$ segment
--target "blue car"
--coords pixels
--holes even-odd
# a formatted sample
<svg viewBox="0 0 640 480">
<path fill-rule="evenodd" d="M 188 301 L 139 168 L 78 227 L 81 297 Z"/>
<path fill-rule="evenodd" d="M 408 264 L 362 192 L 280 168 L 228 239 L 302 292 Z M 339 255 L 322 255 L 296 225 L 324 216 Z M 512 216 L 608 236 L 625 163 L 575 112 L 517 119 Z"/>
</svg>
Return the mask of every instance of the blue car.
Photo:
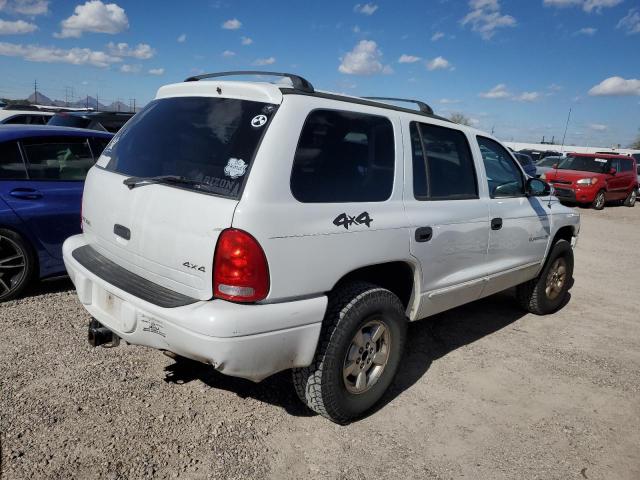
<svg viewBox="0 0 640 480">
<path fill-rule="evenodd" d="M 536 167 L 533 162 L 532 158 L 528 155 L 517 152 L 513 152 L 513 154 L 516 158 L 520 164 L 527 175 L 531 177 L 536 178 Z"/>
<path fill-rule="evenodd" d="M 16 297 L 33 280 L 65 274 L 61 249 L 63 241 L 68 237 L 80 232 L 81 199 L 86 173 L 93 165 L 112 137 L 111 133 L 81 129 L 45 126 L 13 125 L 0 127 L 0 302 Z"/>
</svg>

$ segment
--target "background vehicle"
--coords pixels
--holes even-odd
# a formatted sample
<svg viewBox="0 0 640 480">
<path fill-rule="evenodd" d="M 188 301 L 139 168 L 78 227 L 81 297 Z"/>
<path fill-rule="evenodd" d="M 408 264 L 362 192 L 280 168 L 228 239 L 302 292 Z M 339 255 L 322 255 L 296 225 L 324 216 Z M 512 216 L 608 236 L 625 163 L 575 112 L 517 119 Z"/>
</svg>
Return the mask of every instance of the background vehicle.
<svg viewBox="0 0 640 480">
<path fill-rule="evenodd" d="M 107 133 L 57 127 L 15 126 L 0 126 L 0 302 L 15 297 L 34 279 L 64 274 L 61 247 L 66 237 L 80 232 L 80 219 L 81 197 L 86 173 L 98 157 L 113 135 Z"/>
<path fill-rule="evenodd" d="M 133 113 L 119 112 L 108 112 L 96 111 L 94 112 L 61 112 L 57 113 L 48 121 L 48 125 L 57 126 L 61 126 L 90 129 L 115 133 L 134 115 Z"/>
<path fill-rule="evenodd" d="M 536 171 L 536 177 L 539 178 L 543 174 L 552 169 L 553 169 L 554 165 L 558 164 L 566 157 L 562 156 L 550 156 L 542 159 L 535 163 Z"/>
<path fill-rule="evenodd" d="M 50 111 L 44 111 L 37 108 L 33 108 L 29 106 L 18 106 L 6 105 L 0 112 L 0 124 L 22 124 L 43 125 L 47 123 L 50 117 L 51 117 L 55 114 Z"/>
<path fill-rule="evenodd" d="M 88 175 L 83 198 L 83 234 L 66 239 L 62 255 L 79 298 L 91 316 L 89 335 L 93 345 L 118 342 L 119 338 L 211 364 L 222 373 L 258 381 L 280 370 L 291 369 L 297 394 L 312 410 L 341 423 L 360 415 L 378 401 L 392 381 L 401 359 L 408 323 L 515 286 L 522 307 L 539 315 L 561 309 L 571 283 L 573 266 L 572 241 L 579 229 L 579 215 L 557 202 L 549 202 L 550 188 L 544 181 L 527 177 L 510 152 L 487 134 L 434 115 L 429 106 L 417 101 L 419 111 L 382 103 L 385 99 L 358 98 L 316 91 L 308 81 L 296 75 L 247 72 L 288 77 L 290 85 L 218 80 L 235 72 L 197 76 L 160 89 L 156 97 L 120 131 Z"/>
<path fill-rule="evenodd" d="M 530 156 L 528 155 L 517 152 L 513 153 L 527 175 L 531 177 L 536 177 L 536 168 Z"/>
<path fill-rule="evenodd" d="M 544 151 L 528 149 L 524 149 L 519 151 L 518 153 L 529 155 L 532 159 L 535 164 L 540 160 L 541 160 L 548 156 L 562 156 L 561 152 L 553 151 L 550 150 Z"/>
<path fill-rule="evenodd" d="M 607 201 L 623 201 L 625 205 L 633 207 L 636 201 L 638 186 L 636 161 L 633 157 L 620 155 L 592 154 L 581 154 L 573 153 L 560 162 L 557 169 L 553 169 L 547 172 L 541 177 L 553 185 L 555 190 L 555 195 L 562 201 L 590 205 L 597 210 L 603 209 Z"/>
</svg>

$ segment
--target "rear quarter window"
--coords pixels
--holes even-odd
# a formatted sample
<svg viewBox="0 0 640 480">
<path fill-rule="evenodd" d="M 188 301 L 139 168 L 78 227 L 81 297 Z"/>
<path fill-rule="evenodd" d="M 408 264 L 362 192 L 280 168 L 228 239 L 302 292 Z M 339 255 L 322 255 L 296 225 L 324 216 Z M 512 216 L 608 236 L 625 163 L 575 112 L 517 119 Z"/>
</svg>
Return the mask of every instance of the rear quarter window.
<svg viewBox="0 0 640 480">
<path fill-rule="evenodd" d="M 306 203 L 368 202 L 380 202 L 388 199 L 392 192 L 394 176 L 395 151 L 393 127 L 388 118 L 382 116 L 335 110 L 316 110 L 309 113 L 302 130 L 295 154 L 290 183 L 292 193 L 298 201 Z"/>
</svg>

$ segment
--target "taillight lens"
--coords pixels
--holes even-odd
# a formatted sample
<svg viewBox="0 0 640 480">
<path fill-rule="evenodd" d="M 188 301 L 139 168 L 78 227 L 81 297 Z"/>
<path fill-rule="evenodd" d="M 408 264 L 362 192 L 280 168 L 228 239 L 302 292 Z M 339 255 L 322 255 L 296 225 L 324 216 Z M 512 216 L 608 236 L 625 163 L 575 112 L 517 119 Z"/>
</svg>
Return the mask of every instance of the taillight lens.
<svg viewBox="0 0 640 480">
<path fill-rule="evenodd" d="M 215 251 L 213 279 L 214 289 L 214 297 L 239 302 L 255 302 L 263 299 L 267 296 L 269 289 L 269 274 L 267 261 L 264 252 L 256 239 L 246 232 L 236 229 L 227 229 L 220 234 Z"/>
</svg>

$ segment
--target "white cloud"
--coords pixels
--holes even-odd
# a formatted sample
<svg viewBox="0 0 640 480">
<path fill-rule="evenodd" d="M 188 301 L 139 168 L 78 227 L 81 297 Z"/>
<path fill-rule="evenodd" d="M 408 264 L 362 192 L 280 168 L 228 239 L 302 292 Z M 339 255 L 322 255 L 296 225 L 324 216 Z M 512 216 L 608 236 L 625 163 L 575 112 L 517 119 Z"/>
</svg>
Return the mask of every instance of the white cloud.
<svg viewBox="0 0 640 480">
<path fill-rule="evenodd" d="M 129 73 L 136 74 L 140 72 L 141 70 L 141 66 L 139 65 L 124 64 L 120 66 L 120 71 L 124 73 Z"/>
<path fill-rule="evenodd" d="M 628 14 L 619 21 L 616 28 L 621 29 L 625 29 L 628 35 L 636 34 L 640 33 L 640 9 L 636 8 L 633 8 L 629 10 Z"/>
<path fill-rule="evenodd" d="M 184 43 L 186 41 L 187 37 L 188 36 L 184 33 L 183 33 L 177 37 L 177 42 L 180 43 Z"/>
<path fill-rule="evenodd" d="M 562 90 L 564 88 L 562 87 L 563 86 L 553 83 L 546 88 L 549 90 L 553 92 L 557 92 Z"/>
<path fill-rule="evenodd" d="M 222 24 L 222 28 L 224 29 L 231 30 L 236 30 L 240 28 L 241 28 L 242 24 L 238 19 L 234 18 L 226 21 Z"/>
<path fill-rule="evenodd" d="M 231 57 L 236 55 L 236 53 L 232 51 L 228 50 L 226 50 L 222 52 L 222 56 L 225 57 Z"/>
<path fill-rule="evenodd" d="M 376 10 L 379 8 L 377 4 L 371 3 L 368 3 L 364 4 L 357 4 L 354 6 L 354 10 L 356 13 L 360 13 L 369 16 L 376 12 Z"/>
<path fill-rule="evenodd" d="M 600 131 L 598 132 L 606 131 L 608 128 L 608 126 L 603 124 L 589 124 L 589 128 L 595 131 Z"/>
<path fill-rule="evenodd" d="M 534 92 L 524 92 L 514 97 L 514 100 L 525 102 L 533 102 L 537 100 L 542 96 L 539 92 L 532 91 Z"/>
<path fill-rule="evenodd" d="M 59 38 L 79 37 L 85 32 L 116 34 L 128 29 L 129 25 L 128 19 L 124 9 L 120 7 L 115 3 L 105 4 L 100 0 L 89 0 L 85 4 L 76 6 L 73 15 L 61 22 L 62 27 L 61 32 L 53 35 Z"/>
<path fill-rule="evenodd" d="M 23 34 L 30 33 L 38 29 L 37 25 L 22 20 L 12 21 L 5 21 L 0 18 L 0 35 L 8 35 Z"/>
<path fill-rule="evenodd" d="M 583 7 L 583 10 L 589 13 L 594 10 L 599 13 L 601 12 L 603 8 L 608 8 L 616 6 L 624 0 L 585 0 Z"/>
<path fill-rule="evenodd" d="M 31 16 L 43 15 L 48 13 L 48 8 L 49 0 L 0 0 L 0 11 L 6 10 L 6 11 L 19 14 Z"/>
<path fill-rule="evenodd" d="M 107 67 L 112 64 L 122 62 L 121 58 L 113 56 L 101 51 L 94 51 L 87 48 L 81 48 L 63 49 L 49 46 L 45 47 L 37 45 L 26 45 L 0 42 L 0 56 L 20 57 L 27 61 L 51 63 L 65 63 L 77 65 L 90 65 L 98 67 Z"/>
<path fill-rule="evenodd" d="M 443 38 L 446 35 L 442 32 L 437 32 L 432 35 L 431 40 L 432 41 L 434 42 L 439 40 Z"/>
<path fill-rule="evenodd" d="M 440 104 L 445 104 L 443 105 L 450 104 L 456 104 L 461 102 L 462 101 L 457 99 L 441 98 L 439 101 Z"/>
<path fill-rule="evenodd" d="M 148 70 L 148 74 L 153 75 L 159 76 L 164 74 L 165 70 L 164 68 L 153 68 Z"/>
<path fill-rule="evenodd" d="M 496 29 L 506 27 L 515 27 L 517 23 L 515 18 L 510 15 L 502 14 L 500 8 L 499 0 L 469 0 L 470 11 L 460 22 L 463 26 L 470 24 L 473 31 L 478 32 L 483 39 L 487 40 L 492 38 L 496 34 Z"/>
<path fill-rule="evenodd" d="M 241 39 L 241 44 L 245 46 L 250 45 L 254 42 L 253 41 L 250 37 L 242 36 Z"/>
<path fill-rule="evenodd" d="M 513 94 L 509 93 L 505 84 L 499 84 L 486 92 L 480 93 L 480 97 L 490 99 L 498 99 L 511 98 Z"/>
<path fill-rule="evenodd" d="M 404 54 L 403 54 L 398 58 L 398 63 L 414 63 L 420 61 L 421 58 L 416 56 Z"/>
<path fill-rule="evenodd" d="M 253 63 L 253 65 L 260 66 L 270 65 L 275 63 L 276 62 L 276 58 L 272 56 L 267 58 L 262 58 L 256 59 Z"/>
<path fill-rule="evenodd" d="M 591 96 L 617 96 L 640 95 L 640 79 L 627 79 L 617 76 L 613 76 L 604 80 L 599 84 L 591 88 L 588 93 Z"/>
<path fill-rule="evenodd" d="M 341 73 L 357 75 L 371 75 L 381 73 L 392 73 L 392 69 L 388 66 L 384 66 L 381 62 L 382 57 L 382 53 L 378 48 L 376 42 L 371 40 L 362 40 L 349 52 L 342 58 L 338 69 Z"/>
<path fill-rule="evenodd" d="M 584 27 L 575 32 L 575 35 L 579 35 L 594 36 L 597 31 L 597 29 L 592 27 Z"/>
<path fill-rule="evenodd" d="M 107 48 L 110 54 L 119 57 L 131 57 L 141 59 L 150 59 L 155 55 L 156 51 L 150 45 L 141 43 L 131 49 L 128 44 L 123 42 L 115 44 L 111 42 L 107 44 Z"/>
<path fill-rule="evenodd" d="M 453 67 L 450 62 L 441 56 L 439 56 L 427 62 L 427 69 L 431 71 L 444 69 L 452 71 Z"/>
<path fill-rule="evenodd" d="M 594 11 L 601 13 L 602 9 L 616 6 L 624 0 L 543 0 L 543 4 L 550 7 L 563 8 L 578 6 L 582 7 L 585 12 L 590 13 Z"/>
</svg>

